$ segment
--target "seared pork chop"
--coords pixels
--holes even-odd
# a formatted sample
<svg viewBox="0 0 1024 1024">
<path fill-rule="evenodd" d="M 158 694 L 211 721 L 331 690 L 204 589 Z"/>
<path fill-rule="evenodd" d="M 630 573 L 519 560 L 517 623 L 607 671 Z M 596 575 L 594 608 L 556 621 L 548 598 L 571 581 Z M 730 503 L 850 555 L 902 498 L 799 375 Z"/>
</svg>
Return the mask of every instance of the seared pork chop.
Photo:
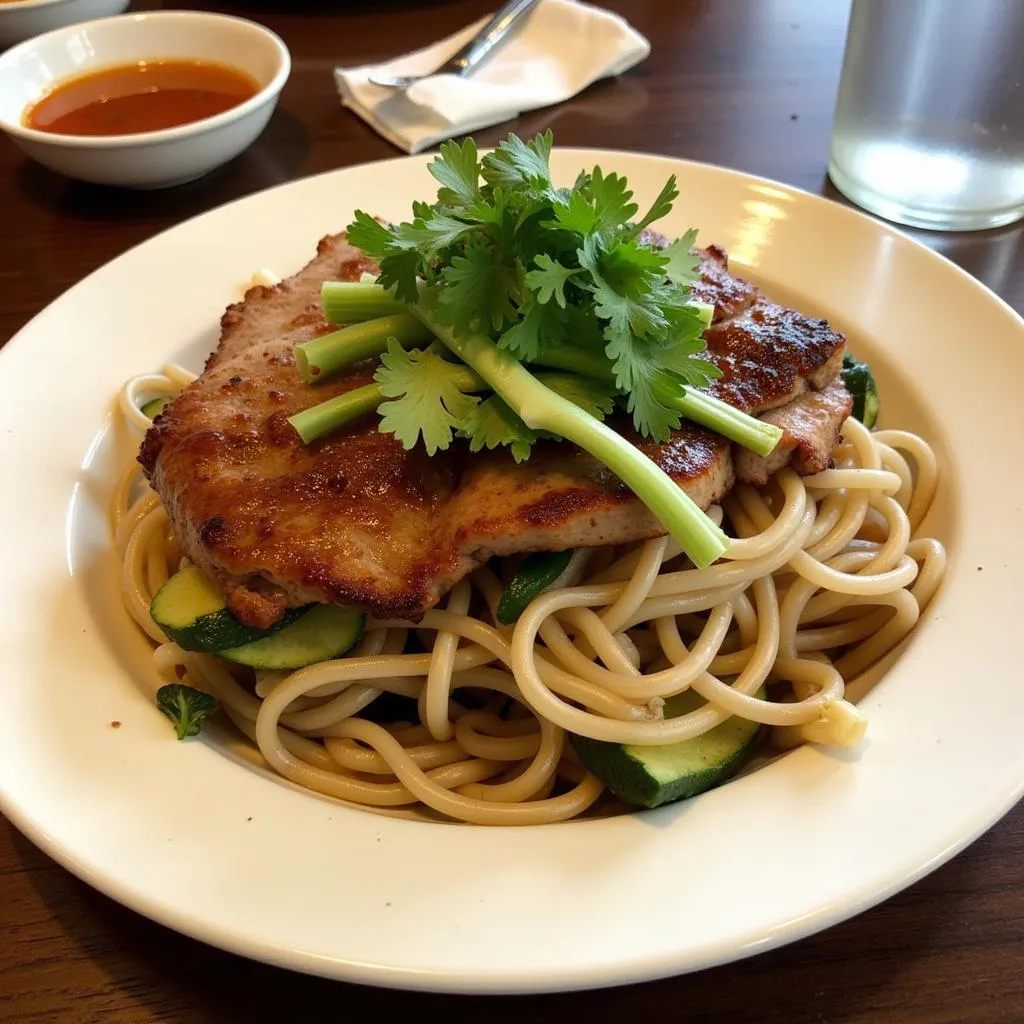
<svg viewBox="0 0 1024 1024">
<path fill-rule="evenodd" d="M 370 361 L 316 387 L 304 384 L 294 364 L 293 344 L 331 329 L 319 315 L 319 286 L 324 279 L 353 279 L 372 266 L 339 235 L 323 239 L 313 263 L 276 287 L 255 287 L 223 316 L 221 342 L 202 376 L 171 403 L 146 435 L 139 458 L 162 500 L 183 551 L 223 587 L 230 609 L 247 624 L 266 628 L 288 607 L 313 602 L 337 602 L 383 616 L 416 617 L 439 600 L 455 582 L 489 557 L 525 551 L 624 543 L 663 534 L 661 524 L 601 463 L 569 443 L 543 442 L 521 466 L 504 451 L 471 454 L 460 444 L 429 458 L 420 447 L 407 452 L 390 435 L 379 433 L 375 416 L 306 447 L 286 420 L 291 414 L 370 381 L 376 364 Z M 845 341 L 825 322 L 769 302 L 754 285 L 729 275 L 724 251 L 705 249 L 694 297 L 715 304 L 715 321 L 707 333 L 709 357 L 725 371 L 712 389 L 717 396 L 752 413 L 764 412 L 786 430 L 786 452 L 765 460 L 739 458 L 742 478 L 760 480 L 790 461 L 805 474 L 824 468 L 851 400 L 837 379 Z M 625 417 L 611 423 L 670 475 L 704 509 L 733 487 L 736 465 L 728 441 L 689 424 L 662 444 L 639 440 Z"/>
</svg>

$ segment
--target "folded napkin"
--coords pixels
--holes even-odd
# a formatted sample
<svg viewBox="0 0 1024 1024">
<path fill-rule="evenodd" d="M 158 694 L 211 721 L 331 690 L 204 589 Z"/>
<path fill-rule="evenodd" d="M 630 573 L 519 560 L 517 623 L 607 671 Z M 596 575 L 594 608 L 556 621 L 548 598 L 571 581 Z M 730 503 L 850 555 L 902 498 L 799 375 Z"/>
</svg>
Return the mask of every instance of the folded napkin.
<svg viewBox="0 0 1024 1024">
<path fill-rule="evenodd" d="M 650 43 L 619 16 L 578 0 L 542 0 L 467 79 L 448 74 L 425 78 L 404 92 L 375 86 L 368 81 L 370 74 L 405 75 L 429 72 L 450 57 L 486 23 L 486 18 L 431 46 L 380 65 L 335 69 L 336 82 L 343 102 L 392 143 L 413 154 L 450 137 L 463 134 L 516 117 L 521 112 L 561 102 L 600 78 L 616 75 L 644 60 L 650 51 Z"/>
</svg>

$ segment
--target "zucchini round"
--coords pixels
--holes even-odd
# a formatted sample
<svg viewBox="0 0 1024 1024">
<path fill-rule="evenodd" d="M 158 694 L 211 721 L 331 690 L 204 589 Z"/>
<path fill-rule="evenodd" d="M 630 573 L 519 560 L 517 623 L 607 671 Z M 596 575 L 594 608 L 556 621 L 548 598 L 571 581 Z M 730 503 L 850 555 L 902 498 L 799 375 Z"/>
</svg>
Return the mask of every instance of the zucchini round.
<svg viewBox="0 0 1024 1024">
<path fill-rule="evenodd" d="M 216 652 L 223 658 L 258 669 L 279 670 L 290 670 L 339 657 L 354 645 L 362 633 L 364 617 L 361 613 L 335 605 L 312 605 L 298 619 L 271 635 L 247 644 Z"/>
<path fill-rule="evenodd" d="M 697 795 L 722 783 L 736 773 L 752 751 L 760 732 L 760 724 L 733 715 L 701 736 L 663 746 L 625 745 L 572 736 L 572 744 L 584 766 L 604 782 L 623 803 L 651 808 Z M 666 700 L 665 717 L 678 717 L 704 706 L 705 700 L 694 691 L 688 690 Z"/>
<path fill-rule="evenodd" d="M 508 625 L 515 622 L 535 598 L 561 576 L 572 558 L 574 552 L 570 549 L 557 552 L 543 551 L 527 555 L 504 589 L 497 610 L 497 619 L 503 624 Z"/>
<path fill-rule="evenodd" d="M 170 402 L 170 398 L 166 397 L 158 397 L 148 401 L 141 406 L 140 411 L 151 420 L 156 418 Z"/>
<path fill-rule="evenodd" d="M 259 629 L 240 622 L 227 608 L 222 594 L 197 566 L 187 566 L 166 581 L 153 598 L 150 608 L 151 615 L 167 636 L 185 650 L 206 653 L 216 653 L 225 649 L 239 647 L 269 636 L 293 622 L 305 612 L 306 608 L 288 609 L 280 620 L 268 629 Z"/>
</svg>

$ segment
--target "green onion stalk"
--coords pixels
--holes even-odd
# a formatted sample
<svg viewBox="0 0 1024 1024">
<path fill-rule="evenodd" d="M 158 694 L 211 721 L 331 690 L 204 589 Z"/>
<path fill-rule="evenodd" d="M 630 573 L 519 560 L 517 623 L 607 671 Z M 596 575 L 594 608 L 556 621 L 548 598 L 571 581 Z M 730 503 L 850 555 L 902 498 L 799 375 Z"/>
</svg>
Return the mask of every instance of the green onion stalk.
<svg viewBox="0 0 1024 1024">
<path fill-rule="evenodd" d="M 297 367 L 306 382 L 313 384 L 326 379 L 348 366 L 368 358 L 379 356 L 386 350 L 389 339 L 393 338 L 404 347 L 419 347 L 432 341 L 432 335 L 414 315 L 404 311 L 356 323 L 312 340 L 295 344 L 294 351 Z M 403 303 L 403 310 L 409 309 Z"/>
</svg>

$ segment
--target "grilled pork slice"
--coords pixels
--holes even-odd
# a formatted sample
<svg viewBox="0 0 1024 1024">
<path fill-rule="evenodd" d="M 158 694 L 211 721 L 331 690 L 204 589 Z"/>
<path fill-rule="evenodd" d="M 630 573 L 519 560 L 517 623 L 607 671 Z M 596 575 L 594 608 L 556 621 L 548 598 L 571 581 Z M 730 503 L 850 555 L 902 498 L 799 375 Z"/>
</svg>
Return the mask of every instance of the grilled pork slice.
<svg viewBox="0 0 1024 1024">
<path fill-rule="evenodd" d="M 790 463 L 802 475 L 816 474 L 828 466 L 831 453 L 838 441 L 840 427 L 852 410 L 853 400 L 841 381 L 836 379 L 819 391 L 810 391 L 764 414 L 760 418 L 781 428 L 784 434 L 773 452 L 766 458 L 736 445 L 734 453 L 737 477 L 742 480 L 759 486 L 767 483 L 771 476 Z"/>
<path fill-rule="evenodd" d="M 213 369 L 256 345 L 285 333 L 291 333 L 294 342 L 310 339 L 334 329 L 324 321 L 321 308 L 317 300 L 322 282 L 326 280 L 357 280 L 363 272 L 377 273 L 378 267 L 358 250 L 350 246 L 339 236 L 327 236 L 319 243 L 316 257 L 298 273 L 274 286 L 254 286 L 247 291 L 243 300 L 228 307 L 221 320 L 221 337 L 217 348 L 207 360 L 206 370 Z"/>
<path fill-rule="evenodd" d="M 315 260 L 300 273 L 274 287 L 254 288 L 224 315 L 221 342 L 202 376 L 167 407 L 143 440 L 140 461 L 164 503 L 183 552 L 223 587 L 229 608 L 246 624 L 266 628 L 290 605 L 333 601 L 384 616 L 416 617 L 437 602 L 457 580 L 494 554 L 623 543 L 663 534 L 663 527 L 602 464 L 569 443 L 542 442 L 522 466 L 502 451 L 470 455 L 462 444 L 428 458 L 420 447 L 407 452 L 370 417 L 348 429 L 306 447 L 286 420 L 293 413 L 371 381 L 374 363 L 314 387 L 304 384 L 294 364 L 294 342 L 329 331 L 318 310 L 319 285 L 323 279 L 353 279 L 370 266 L 340 235 L 322 240 Z M 713 389 L 717 396 L 746 410 L 771 416 L 784 427 L 786 451 L 765 461 L 738 459 L 744 479 L 760 480 L 790 461 L 805 474 L 822 469 L 850 402 L 837 378 L 845 341 L 824 322 L 772 303 L 754 286 L 729 275 L 724 251 L 712 248 L 702 252 L 702 274 L 693 294 L 716 306 L 715 323 L 707 333 L 710 357 L 724 370 Z M 735 483 L 737 463 L 727 440 L 688 425 L 661 445 L 637 438 L 625 418 L 612 424 L 657 463 L 704 509 L 722 498 Z"/>
</svg>

